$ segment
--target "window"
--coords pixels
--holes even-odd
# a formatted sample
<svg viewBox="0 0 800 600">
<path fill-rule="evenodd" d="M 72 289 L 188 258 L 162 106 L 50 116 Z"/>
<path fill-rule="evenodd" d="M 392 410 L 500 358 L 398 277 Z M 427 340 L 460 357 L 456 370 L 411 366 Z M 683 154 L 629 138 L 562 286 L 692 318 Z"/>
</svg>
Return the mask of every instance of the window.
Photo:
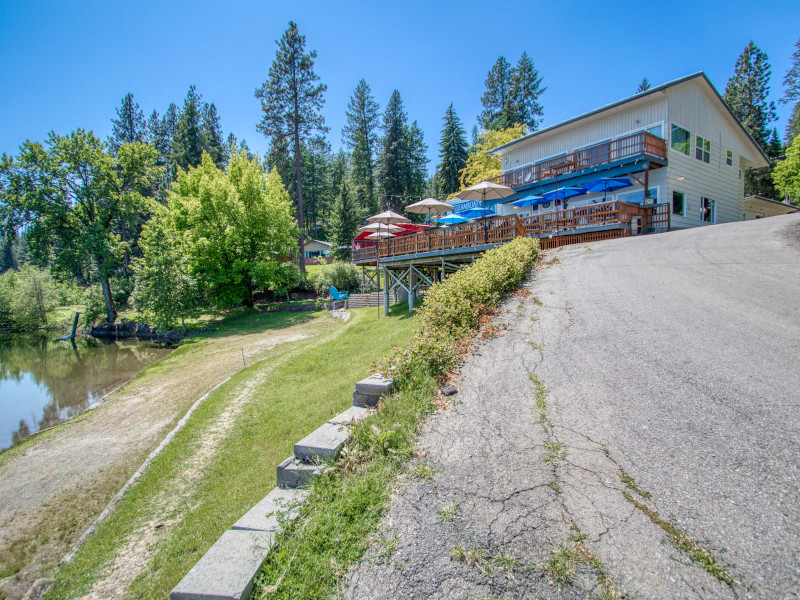
<svg viewBox="0 0 800 600">
<path fill-rule="evenodd" d="M 641 204 L 645 201 L 644 190 L 639 190 L 637 191 L 617 194 L 616 200 L 623 202 L 634 204 Z M 648 199 L 656 203 L 658 202 L 658 187 L 653 188 L 649 188 Z"/>
<path fill-rule="evenodd" d="M 671 133 L 672 140 L 671 142 L 672 148 L 687 155 L 690 155 L 690 132 L 672 123 L 672 135 Z"/>
<path fill-rule="evenodd" d="M 715 201 L 705 197 L 701 197 L 701 221 L 709 223 L 716 223 L 715 205 Z"/>
<path fill-rule="evenodd" d="M 685 207 L 686 209 L 685 195 L 683 192 L 673 191 L 672 214 L 681 216 L 685 216 Z"/>
<path fill-rule="evenodd" d="M 731 166 L 733 165 L 733 152 L 727 149 L 726 154 L 726 165 Z"/>
<path fill-rule="evenodd" d="M 710 163 L 710 141 L 698 135 L 696 137 L 696 141 L 695 158 L 702 161 L 706 163 Z"/>
</svg>

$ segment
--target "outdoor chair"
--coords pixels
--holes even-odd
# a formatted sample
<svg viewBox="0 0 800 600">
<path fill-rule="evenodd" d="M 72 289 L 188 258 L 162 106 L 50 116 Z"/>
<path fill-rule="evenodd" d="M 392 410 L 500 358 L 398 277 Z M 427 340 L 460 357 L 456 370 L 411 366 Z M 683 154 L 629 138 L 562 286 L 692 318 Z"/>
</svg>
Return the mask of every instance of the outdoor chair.
<svg viewBox="0 0 800 600">
<path fill-rule="evenodd" d="M 335 301 L 344 300 L 349 298 L 349 292 L 339 292 L 334 286 L 330 286 L 329 291 L 332 298 Z"/>
</svg>

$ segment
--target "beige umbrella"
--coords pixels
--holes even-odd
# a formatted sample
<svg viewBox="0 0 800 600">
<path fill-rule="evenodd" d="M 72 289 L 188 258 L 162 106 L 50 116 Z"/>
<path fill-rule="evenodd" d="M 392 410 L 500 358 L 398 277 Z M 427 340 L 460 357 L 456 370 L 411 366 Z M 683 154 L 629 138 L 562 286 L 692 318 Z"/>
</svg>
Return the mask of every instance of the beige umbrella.
<svg viewBox="0 0 800 600">
<path fill-rule="evenodd" d="M 376 240 L 384 239 L 390 237 L 394 237 L 395 234 L 385 231 L 377 231 L 365 237 L 365 239 Z"/>
<path fill-rule="evenodd" d="M 392 211 L 386 211 L 367 218 L 367 222 L 374 223 L 394 224 L 401 223 L 410 223 L 411 221 L 407 218 Z"/>
<path fill-rule="evenodd" d="M 454 207 L 451 205 L 433 198 L 427 198 L 425 199 L 410 205 L 406 206 L 405 211 L 425 215 L 446 213 L 452 211 Z"/>
<path fill-rule="evenodd" d="M 505 198 L 515 193 L 511 187 L 487 181 L 483 181 L 458 193 L 457 197 L 463 200 L 477 200 L 483 202 L 487 200 L 495 200 Z"/>
<path fill-rule="evenodd" d="M 371 232 L 382 231 L 387 231 L 391 233 L 396 233 L 404 229 L 400 227 L 395 225 L 389 224 L 379 223 L 371 223 L 365 226 L 360 227 L 358 231 L 363 232 L 367 231 Z"/>
</svg>

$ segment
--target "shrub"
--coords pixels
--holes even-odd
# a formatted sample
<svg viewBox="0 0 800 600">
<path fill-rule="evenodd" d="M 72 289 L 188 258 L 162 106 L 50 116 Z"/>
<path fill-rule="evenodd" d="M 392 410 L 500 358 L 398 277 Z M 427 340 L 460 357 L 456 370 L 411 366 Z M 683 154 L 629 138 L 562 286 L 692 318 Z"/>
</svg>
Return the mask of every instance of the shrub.
<svg viewBox="0 0 800 600">
<path fill-rule="evenodd" d="M 402 383 L 405 379 L 422 370 L 434 377 L 440 378 L 457 363 L 473 330 L 478 327 L 481 316 L 496 307 L 504 295 L 519 286 L 538 258 L 539 250 L 537 241 L 527 238 L 518 238 L 513 241 L 488 252 L 472 265 L 459 271 L 440 283 L 433 286 L 426 292 L 424 305 L 419 311 L 422 326 L 407 347 L 398 349 L 394 355 L 384 361 L 381 370 Z"/>
<path fill-rule="evenodd" d="M 335 261 L 321 269 L 308 274 L 307 279 L 308 284 L 319 294 L 327 294 L 329 286 L 333 286 L 340 291 L 357 291 L 360 285 L 361 275 L 357 267 L 351 263 L 345 262 Z"/>
</svg>

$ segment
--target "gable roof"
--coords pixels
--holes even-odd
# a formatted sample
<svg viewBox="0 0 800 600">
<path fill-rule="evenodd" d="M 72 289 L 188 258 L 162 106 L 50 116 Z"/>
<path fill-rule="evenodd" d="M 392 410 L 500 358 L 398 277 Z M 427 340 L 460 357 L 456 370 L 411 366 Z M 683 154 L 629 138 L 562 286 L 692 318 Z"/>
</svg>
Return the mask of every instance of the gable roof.
<svg viewBox="0 0 800 600">
<path fill-rule="evenodd" d="M 735 115 L 703 70 L 651 88 L 645 91 L 634 94 L 628 97 L 536 131 L 491 149 L 485 153 L 492 154 L 497 151 L 576 122 L 630 102 L 698 78 L 703 79 L 713 92 L 715 96 L 727 111 L 729 115 L 767 163 L 771 164 L 770 160 L 759 145 Z"/>
</svg>

